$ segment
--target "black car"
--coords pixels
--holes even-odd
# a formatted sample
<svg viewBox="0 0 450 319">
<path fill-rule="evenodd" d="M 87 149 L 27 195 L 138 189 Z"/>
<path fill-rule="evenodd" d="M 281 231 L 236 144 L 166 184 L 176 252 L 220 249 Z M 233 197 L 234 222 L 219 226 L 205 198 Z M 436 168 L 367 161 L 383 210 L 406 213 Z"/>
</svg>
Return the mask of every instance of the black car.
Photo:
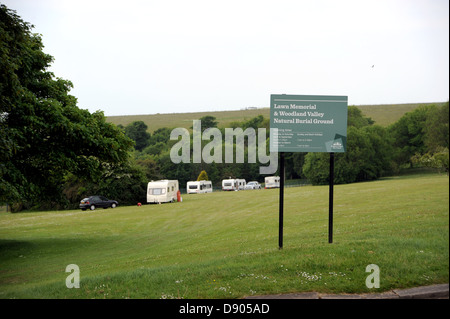
<svg viewBox="0 0 450 319">
<path fill-rule="evenodd" d="M 115 208 L 118 204 L 118 202 L 114 200 L 110 200 L 102 196 L 91 196 L 81 200 L 80 205 L 81 210 L 85 210 L 89 208 L 91 210 L 95 210 L 95 208 L 103 208 L 105 209 L 111 207 L 111 208 Z"/>
</svg>

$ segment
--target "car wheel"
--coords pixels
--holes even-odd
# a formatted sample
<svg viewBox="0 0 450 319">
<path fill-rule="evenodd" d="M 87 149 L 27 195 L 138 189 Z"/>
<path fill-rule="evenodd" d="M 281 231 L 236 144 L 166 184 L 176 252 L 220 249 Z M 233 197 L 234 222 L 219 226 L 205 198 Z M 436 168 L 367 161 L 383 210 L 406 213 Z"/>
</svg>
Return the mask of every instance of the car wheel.
<svg viewBox="0 0 450 319">
<path fill-rule="evenodd" d="M 112 203 L 111 206 L 111 208 L 116 208 L 116 204 L 114 203 Z"/>
<path fill-rule="evenodd" d="M 95 205 L 91 205 L 90 208 L 90 210 L 95 210 Z"/>
</svg>

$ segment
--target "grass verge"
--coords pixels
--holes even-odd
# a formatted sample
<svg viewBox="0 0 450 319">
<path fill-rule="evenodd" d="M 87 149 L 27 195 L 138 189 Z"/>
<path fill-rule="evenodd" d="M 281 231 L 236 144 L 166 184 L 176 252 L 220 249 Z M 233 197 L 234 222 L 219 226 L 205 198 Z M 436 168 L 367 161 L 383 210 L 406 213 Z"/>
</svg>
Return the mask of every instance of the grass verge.
<svg viewBox="0 0 450 319">
<path fill-rule="evenodd" d="M 313 291 L 332 293 L 347 293 L 378 292 L 394 289 L 449 282 L 449 181 L 447 176 L 432 174 L 419 175 L 388 178 L 379 181 L 335 186 L 334 217 L 334 244 L 328 244 L 328 187 L 310 186 L 286 188 L 285 196 L 284 249 L 278 250 L 278 190 L 262 190 L 191 195 L 184 195 L 182 203 L 125 207 L 83 212 L 79 210 L 50 212 L 0 213 L 0 298 L 237 298 L 252 295 Z M 380 289 L 368 289 L 364 283 L 368 274 L 365 270 L 370 263 L 380 267 Z M 80 267 L 80 289 L 68 289 L 65 284 L 68 274 L 65 269 L 71 263 Z"/>
</svg>

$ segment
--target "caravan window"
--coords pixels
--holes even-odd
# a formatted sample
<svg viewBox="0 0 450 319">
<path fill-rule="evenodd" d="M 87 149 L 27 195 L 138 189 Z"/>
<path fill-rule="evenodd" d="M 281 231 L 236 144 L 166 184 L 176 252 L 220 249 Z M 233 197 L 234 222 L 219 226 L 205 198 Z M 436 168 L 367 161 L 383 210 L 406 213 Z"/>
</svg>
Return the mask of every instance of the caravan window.
<svg viewBox="0 0 450 319">
<path fill-rule="evenodd" d="M 149 188 L 148 193 L 150 195 L 160 195 L 165 194 L 165 188 Z"/>
<path fill-rule="evenodd" d="M 232 183 L 231 182 L 228 182 L 224 183 L 224 186 L 232 186 Z"/>
<path fill-rule="evenodd" d="M 189 185 L 189 189 L 197 189 L 197 185 Z"/>
</svg>

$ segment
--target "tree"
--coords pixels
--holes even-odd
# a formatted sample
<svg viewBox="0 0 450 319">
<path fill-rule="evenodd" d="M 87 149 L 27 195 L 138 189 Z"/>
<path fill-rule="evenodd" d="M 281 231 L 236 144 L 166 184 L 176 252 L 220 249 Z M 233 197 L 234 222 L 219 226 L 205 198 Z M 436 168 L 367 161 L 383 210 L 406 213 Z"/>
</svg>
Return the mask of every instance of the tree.
<svg viewBox="0 0 450 319">
<path fill-rule="evenodd" d="M 152 155 L 156 155 L 161 154 L 164 150 L 168 150 L 169 148 L 170 135 L 171 131 L 169 128 L 164 127 L 158 129 L 151 134 L 149 141 L 149 145 L 142 150 L 143 153 Z"/>
<path fill-rule="evenodd" d="M 392 142 L 386 129 L 377 125 L 373 125 L 374 121 L 370 118 L 364 116 L 360 109 L 355 106 L 348 106 L 347 151 L 344 153 L 335 153 L 335 163 L 334 182 L 338 184 L 343 183 L 350 183 L 359 181 L 372 180 L 380 177 L 391 171 L 392 163 Z M 329 154 L 325 153 L 308 153 L 304 158 L 298 157 L 304 161 L 302 172 L 313 184 L 325 184 L 329 183 Z"/>
<path fill-rule="evenodd" d="M 347 111 L 348 115 L 348 126 L 351 126 L 359 128 L 370 125 L 374 124 L 374 122 L 371 118 L 367 117 L 365 117 L 360 109 L 355 106 L 349 106 Z"/>
<path fill-rule="evenodd" d="M 150 144 L 150 139 L 151 135 L 147 132 L 148 126 L 142 121 L 134 121 L 126 126 L 125 129 L 125 134 L 133 140 L 135 141 L 135 149 L 139 151 L 141 151 Z"/>
<path fill-rule="evenodd" d="M 145 155 L 144 157 L 136 159 L 136 164 L 142 168 L 145 175 L 148 181 L 161 179 L 160 178 L 159 173 L 159 168 L 156 162 L 151 156 Z"/>
<path fill-rule="evenodd" d="M 213 184 L 214 185 L 219 185 L 220 183 L 220 171 L 219 166 L 217 163 L 213 162 L 211 164 L 207 164 L 207 169 L 209 173 L 208 176 L 210 181 L 211 180 Z"/>
<path fill-rule="evenodd" d="M 244 130 L 250 127 L 256 130 L 261 127 L 262 129 L 263 125 L 264 119 L 263 115 L 259 115 L 247 121 L 242 123 L 242 129 Z"/>
<path fill-rule="evenodd" d="M 85 179 L 92 180 L 102 175 L 102 163 L 120 164 L 128 160 L 132 142 L 115 125 L 106 122 L 103 112 L 90 113 L 77 107 L 77 99 L 68 94 L 73 84 L 69 81 L 57 78 L 47 70 L 53 60 L 52 56 L 44 53 L 40 35 L 31 33 L 32 26 L 24 21 L 13 11 L 1 4 L 0 10 L 0 202 L 15 203 L 20 206 L 30 207 L 39 203 L 63 201 L 62 189 L 65 177 L 69 172 Z"/>
<path fill-rule="evenodd" d="M 424 143 L 426 147 L 426 153 L 422 154 L 418 152 L 410 159 L 412 163 L 418 165 L 437 169 L 441 171 L 449 172 L 449 102 L 445 102 L 441 107 L 434 105 L 430 105 L 428 111 L 424 131 Z"/>
<path fill-rule="evenodd" d="M 305 162 L 302 171 L 304 176 L 314 185 L 320 185 L 328 183 L 329 178 L 329 155 L 326 153 L 308 153 L 305 157 Z"/>
<path fill-rule="evenodd" d="M 449 148 L 449 102 L 446 102 L 440 107 L 431 104 L 425 123 L 425 137 L 424 142 L 428 152 L 434 152 L 443 148 Z"/>
<path fill-rule="evenodd" d="M 150 144 L 161 143 L 167 144 L 167 143 L 170 139 L 170 134 L 172 130 L 166 127 L 162 127 L 164 128 L 160 128 L 154 131 L 150 138 Z"/>
<path fill-rule="evenodd" d="M 146 200 L 146 189 L 148 180 L 145 176 L 142 166 L 135 164 L 131 162 L 114 165 L 107 163 L 103 163 L 103 168 L 101 177 L 93 181 L 86 181 L 72 174 L 68 174 L 65 179 L 65 183 L 63 192 L 67 200 L 66 208 L 77 208 L 79 204 L 80 198 L 88 197 L 93 194 L 100 194 L 108 198 L 113 199 L 118 201 L 120 205 L 124 205 L 135 204 Z M 52 207 L 41 207 L 45 209 Z"/>
<path fill-rule="evenodd" d="M 449 174 L 449 148 L 442 148 L 437 150 L 433 153 L 429 152 L 423 155 L 419 154 L 414 155 L 411 160 L 413 164 L 418 164 L 421 166 L 437 169 L 439 171 L 443 171 Z"/>
<path fill-rule="evenodd" d="M 216 128 L 218 123 L 216 120 L 216 117 L 212 116 L 205 116 L 200 118 L 201 122 L 201 130 L 202 132 L 207 129 L 210 128 Z"/>
<path fill-rule="evenodd" d="M 395 123 L 389 127 L 390 134 L 393 139 L 393 145 L 395 148 L 395 160 L 399 165 L 406 164 L 411 164 L 411 157 L 417 153 L 424 154 L 426 150 L 424 142 L 425 136 L 425 124 L 427 120 L 428 107 L 420 107 L 411 112 L 409 112 L 404 115 Z"/>
<path fill-rule="evenodd" d="M 203 180 L 208 181 L 209 179 L 207 174 L 205 170 L 202 170 L 198 176 L 197 179 L 197 181 L 201 181 Z"/>
<path fill-rule="evenodd" d="M 352 126 L 348 128 L 347 149 L 346 153 L 335 153 L 335 162 L 334 183 L 338 184 L 345 183 L 349 183 L 376 179 L 387 174 L 391 171 L 392 163 L 392 151 L 391 142 L 388 136 L 388 132 L 382 126 L 367 126 L 360 128 Z M 308 153 L 305 158 L 305 163 L 303 167 L 303 174 L 314 184 L 325 184 L 329 183 L 329 153 Z"/>
</svg>

